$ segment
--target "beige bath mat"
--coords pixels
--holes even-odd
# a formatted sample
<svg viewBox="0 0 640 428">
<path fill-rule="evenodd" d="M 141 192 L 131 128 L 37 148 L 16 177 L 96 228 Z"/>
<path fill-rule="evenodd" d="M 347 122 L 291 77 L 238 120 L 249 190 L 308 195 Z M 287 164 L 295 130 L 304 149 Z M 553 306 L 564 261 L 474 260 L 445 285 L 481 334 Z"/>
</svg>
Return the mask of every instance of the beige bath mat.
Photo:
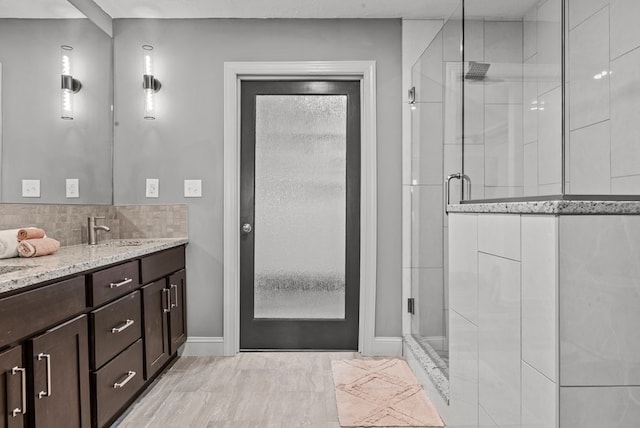
<svg viewBox="0 0 640 428">
<path fill-rule="evenodd" d="M 443 427 L 443 423 L 423 389 L 404 360 L 398 359 L 386 359 L 382 360 L 354 360 L 332 361 L 332 370 L 338 408 L 339 423 L 343 427 Z"/>
</svg>

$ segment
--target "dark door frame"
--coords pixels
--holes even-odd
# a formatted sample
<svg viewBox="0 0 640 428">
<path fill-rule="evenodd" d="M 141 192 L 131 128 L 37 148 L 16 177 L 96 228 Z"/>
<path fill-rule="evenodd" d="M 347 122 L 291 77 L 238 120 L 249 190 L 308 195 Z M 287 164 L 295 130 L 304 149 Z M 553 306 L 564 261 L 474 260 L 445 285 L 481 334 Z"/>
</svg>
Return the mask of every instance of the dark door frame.
<svg viewBox="0 0 640 428">
<path fill-rule="evenodd" d="M 345 252 L 345 317 L 341 319 L 326 319 L 254 318 L 255 290 L 254 263 L 255 231 L 248 233 L 237 232 L 241 235 L 240 310 L 240 349 L 302 349 L 357 350 L 359 321 L 360 209 L 360 145 L 361 138 L 360 121 L 360 83 L 352 80 L 276 80 L 244 81 L 241 85 L 241 194 L 240 222 L 255 225 L 255 184 L 256 104 L 258 96 L 279 95 L 344 95 L 347 101 L 346 118 L 346 209 L 344 213 L 346 221 Z"/>
</svg>

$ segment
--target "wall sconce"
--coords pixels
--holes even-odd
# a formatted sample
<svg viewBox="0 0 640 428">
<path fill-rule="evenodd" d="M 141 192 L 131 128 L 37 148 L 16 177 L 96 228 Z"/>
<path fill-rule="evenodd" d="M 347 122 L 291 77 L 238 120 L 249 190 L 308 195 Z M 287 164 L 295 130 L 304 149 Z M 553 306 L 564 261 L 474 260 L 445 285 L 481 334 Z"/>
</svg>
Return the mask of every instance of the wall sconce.
<svg viewBox="0 0 640 428">
<path fill-rule="evenodd" d="M 155 93 L 159 91 L 161 87 L 161 82 L 154 78 L 153 61 L 153 46 L 149 45 L 142 45 L 143 53 L 143 79 L 144 101 L 144 119 L 151 120 L 155 119 Z"/>
<path fill-rule="evenodd" d="M 73 60 L 72 55 L 73 47 L 66 45 L 61 45 L 61 118 L 67 120 L 73 120 L 73 94 L 79 92 L 82 86 L 81 82 L 73 78 L 72 71 L 72 64 Z"/>
<path fill-rule="evenodd" d="M 408 102 L 410 106 L 411 110 L 416 110 L 417 106 L 416 104 L 415 87 L 411 87 L 408 92 Z"/>
</svg>

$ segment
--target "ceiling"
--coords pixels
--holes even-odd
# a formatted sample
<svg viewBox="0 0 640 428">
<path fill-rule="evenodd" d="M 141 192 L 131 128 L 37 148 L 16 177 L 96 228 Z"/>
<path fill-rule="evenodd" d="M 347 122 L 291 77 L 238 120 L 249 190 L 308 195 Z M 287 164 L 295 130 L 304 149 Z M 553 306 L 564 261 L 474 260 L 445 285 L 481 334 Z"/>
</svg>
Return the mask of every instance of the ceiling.
<svg viewBox="0 0 640 428">
<path fill-rule="evenodd" d="M 442 18 L 450 16 L 460 4 L 460 0 L 217 0 L 93 0 L 113 18 L 402 18 L 409 19 Z M 82 14 L 66 0 L 0 0 L 0 18 L 83 18 Z M 467 15 L 509 19 L 522 17 L 525 12 L 539 0 L 467 0 L 465 6 Z"/>
</svg>

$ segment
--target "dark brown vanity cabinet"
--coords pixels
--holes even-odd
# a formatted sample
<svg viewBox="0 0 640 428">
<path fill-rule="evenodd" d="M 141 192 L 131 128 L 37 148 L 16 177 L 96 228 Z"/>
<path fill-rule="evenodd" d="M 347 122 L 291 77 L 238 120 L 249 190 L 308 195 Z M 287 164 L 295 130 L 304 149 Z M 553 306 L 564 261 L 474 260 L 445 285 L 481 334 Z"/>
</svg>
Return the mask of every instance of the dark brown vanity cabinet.
<svg viewBox="0 0 640 428">
<path fill-rule="evenodd" d="M 180 247 L 143 258 L 141 262 L 142 282 L 147 285 L 142 286 L 143 309 L 145 330 L 144 335 L 145 361 L 145 379 L 150 379 L 168 360 L 186 340 L 186 280 L 184 248 Z"/>
<path fill-rule="evenodd" d="M 90 427 L 89 361 L 88 356 L 88 331 L 86 314 L 51 329 L 27 342 L 27 355 L 31 358 L 32 376 L 31 395 L 33 406 L 27 413 L 32 422 L 31 426 L 39 428 L 58 427 L 73 428 Z"/>
<path fill-rule="evenodd" d="M 22 356 L 22 347 L 18 346 L 1 353 L 0 354 L 0 428 L 21 428 L 25 426 L 25 413 L 27 409 L 26 375 L 26 368 Z"/>
<path fill-rule="evenodd" d="M 181 246 L 128 260 L 101 269 L 79 273 L 73 277 L 41 286 L 37 284 L 29 289 L 0 298 L 0 428 L 72 428 L 107 427 L 116 419 L 177 353 L 177 348 L 186 341 L 186 296 L 185 247 Z"/>
</svg>

